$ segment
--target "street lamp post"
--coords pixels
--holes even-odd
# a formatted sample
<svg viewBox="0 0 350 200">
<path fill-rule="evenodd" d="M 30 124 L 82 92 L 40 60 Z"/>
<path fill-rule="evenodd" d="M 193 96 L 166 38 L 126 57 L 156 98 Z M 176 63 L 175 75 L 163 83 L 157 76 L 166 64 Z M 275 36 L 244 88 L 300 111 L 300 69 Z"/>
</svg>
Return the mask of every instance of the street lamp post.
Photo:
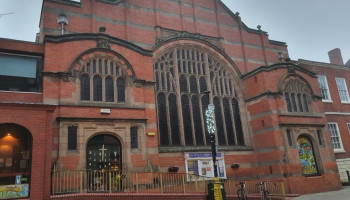
<svg viewBox="0 0 350 200">
<path fill-rule="evenodd" d="M 209 97 L 210 91 L 207 91 L 203 92 L 207 95 L 208 105 L 208 106 L 205 113 L 206 117 L 206 123 L 209 137 L 210 137 L 212 155 L 214 175 L 213 182 L 214 180 L 213 186 L 214 194 L 213 198 L 216 200 L 222 200 L 221 185 L 219 181 L 218 174 L 218 166 L 216 158 L 217 152 L 216 148 L 215 133 L 214 111 L 215 107 L 213 104 L 210 104 Z"/>
<path fill-rule="evenodd" d="M 214 110 L 215 108 L 213 104 L 210 104 L 209 97 L 210 91 L 205 91 L 204 93 L 207 95 L 208 105 L 206 112 L 206 122 L 207 126 L 208 134 L 210 138 L 212 154 L 213 163 L 214 173 L 214 178 L 218 177 L 217 165 L 216 154 L 217 154 L 216 150 L 215 131 L 214 114 Z"/>
</svg>

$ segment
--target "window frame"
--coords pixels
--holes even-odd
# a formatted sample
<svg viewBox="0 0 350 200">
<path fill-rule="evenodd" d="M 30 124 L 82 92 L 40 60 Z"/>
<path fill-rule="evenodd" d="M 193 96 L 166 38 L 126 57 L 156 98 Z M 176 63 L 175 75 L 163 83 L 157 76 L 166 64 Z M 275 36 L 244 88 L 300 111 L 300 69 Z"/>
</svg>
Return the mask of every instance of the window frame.
<svg viewBox="0 0 350 200">
<path fill-rule="evenodd" d="M 80 85 L 80 95 L 79 99 L 82 103 L 86 102 L 100 104 L 98 103 L 114 104 L 118 104 L 125 103 L 129 100 L 128 83 L 130 81 L 128 76 L 127 69 L 123 70 L 121 66 L 122 64 L 109 57 L 104 57 L 97 56 L 84 60 L 84 64 L 81 64 L 80 79 L 79 77 Z M 86 80 L 86 85 L 83 89 L 82 77 L 85 76 L 90 80 Z M 100 78 L 99 85 L 98 92 L 97 90 L 95 80 L 96 78 Z M 118 84 L 118 80 L 122 80 L 123 84 L 123 88 L 121 90 L 121 86 L 122 85 Z M 106 84 L 107 80 L 112 81 L 112 84 Z M 96 99 L 96 94 L 98 94 L 98 98 Z M 83 91 L 84 88 L 87 88 Z"/>
<path fill-rule="evenodd" d="M 327 89 L 327 94 L 329 98 L 327 99 L 323 98 L 325 97 L 323 95 L 322 98 L 322 102 L 333 102 L 331 96 L 328 84 L 327 77 L 324 75 L 317 75 L 319 87 L 321 94 L 322 95 L 322 91 L 321 93 L 322 88 L 319 86 L 321 86 L 320 83 L 320 79 L 322 79 L 324 81 L 326 88 L 323 89 Z"/>
<path fill-rule="evenodd" d="M 160 53 L 154 61 L 154 74 L 157 104 L 156 108 L 157 112 L 159 136 L 159 145 L 162 147 L 176 147 L 185 146 L 189 147 L 206 146 L 210 146 L 210 139 L 206 133 L 205 112 L 207 105 L 205 107 L 202 99 L 208 99 L 215 104 L 214 100 L 219 98 L 215 109 L 216 127 L 217 131 L 214 133 L 217 135 L 219 146 L 246 146 L 245 137 L 245 122 L 239 111 L 242 107 L 240 105 L 242 100 L 238 99 L 234 86 L 235 74 L 224 61 L 211 52 L 191 45 L 179 45 Z M 169 101 L 166 97 L 172 93 L 176 94 L 177 98 L 177 104 L 181 109 L 178 110 L 178 122 L 183 121 L 184 126 L 180 127 L 180 131 L 173 131 L 170 120 Z M 228 104 L 229 112 L 225 113 L 223 102 L 223 98 L 228 98 Z M 176 134 L 180 134 L 180 145 L 173 140 Z M 210 90 L 209 98 L 206 93 L 200 93 L 205 89 Z M 232 105 L 234 100 L 238 100 L 234 103 L 236 110 Z M 234 136 L 234 142 L 228 138 Z M 169 73 L 169 77 L 164 76 Z"/>
<path fill-rule="evenodd" d="M 350 99 L 347 86 L 345 78 L 339 77 L 335 77 L 337 87 L 340 100 L 341 100 L 341 103 L 350 103 Z M 341 91 L 345 91 L 345 97 L 348 99 L 346 100 L 342 100 L 342 98 Z M 345 88 L 344 90 L 340 90 L 340 88 L 338 83 L 344 84 L 343 85 L 344 89 Z"/>
<path fill-rule="evenodd" d="M 74 126 L 68 126 L 67 129 L 67 150 L 70 151 L 75 151 L 79 148 L 76 147 L 78 146 L 77 143 L 77 139 L 78 139 L 77 135 L 77 131 L 78 127 L 73 125 Z M 73 128 L 76 130 L 74 132 L 70 132 L 70 129 Z M 74 141 L 73 143 L 75 144 L 72 144 L 72 136 Z M 73 134 L 75 135 L 72 135 Z M 71 148 L 72 147 L 74 148 Z"/>
<path fill-rule="evenodd" d="M 345 152 L 344 147 L 342 141 L 341 134 L 339 130 L 339 127 L 337 122 L 328 122 L 328 126 L 327 126 L 329 131 L 332 145 L 333 149 L 335 153 L 343 153 Z M 339 142 L 340 148 L 335 149 L 334 146 L 334 144 L 332 140 L 332 135 L 331 131 L 329 127 L 331 125 L 335 125 L 335 128 L 337 129 L 335 129 L 337 133 L 337 137 L 339 138 Z"/>
<path fill-rule="evenodd" d="M 138 140 L 139 142 L 138 137 L 138 127 L 136 126 L 131 126 L 130 129 L 130 149 L 133 150 L 138 149 L 139 147 Z M 135 132 L 132 131 L 135 130 Z"/>
</svg>

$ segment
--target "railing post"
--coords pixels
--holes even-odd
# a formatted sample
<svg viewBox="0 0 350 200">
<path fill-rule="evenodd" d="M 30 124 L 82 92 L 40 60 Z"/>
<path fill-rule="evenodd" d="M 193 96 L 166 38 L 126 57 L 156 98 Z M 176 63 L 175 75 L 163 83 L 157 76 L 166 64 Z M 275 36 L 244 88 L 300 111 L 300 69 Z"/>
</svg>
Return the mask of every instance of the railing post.
<svg viewBox="0 0 350 200">
<path fill-rule="evenodd" d="M 55 171 L 55 166 L 54 164 L 53 174 L 52 181 L 53 179 L 52 183 L 53 181 L 52 188 L 53 196 L 55 193 L 55 183 L 56 179 L 55 174 L 56 169 Z"/>
<path fill-rule="evenodd" d="M 80 193 L 82 193 L 83 189 L 83 171 L 80 171 Z"/>
<path fill-rule="evenodd" d="M 136 171 L 136 193 L 138 193 L 138 173 Z"/>
<path fill-rule="evenodd" d="M 186 188 L 184 175 L 182 175 L 182 180 L 183 188 L 183 192 L 186 193 Z"/>
<path fill-rule="evenodd" d="M 111 178 L 112 176 L 111 175 L 111 171 L 109 171 L 109 193 L 112 193 L 112 182 Z"/>
<path fill-rule="evenodd" d="M 161 193 L 163 193 L 163 185 L 162 172 L 160 175 L 160 181 L 161 189 Z"/>
<path fill-rule="evenodd" d="M 198 192 L 198 187 L 197 178 L 195 178 L 195 182 L 196 192 Z"/>
<path fill-rule="evenodd" d="M 284 200 L 286 195 L 285 196 L 285 191 L 284 182 L 281 182 L 281 186 L 283 199 Z"/>
</svg>

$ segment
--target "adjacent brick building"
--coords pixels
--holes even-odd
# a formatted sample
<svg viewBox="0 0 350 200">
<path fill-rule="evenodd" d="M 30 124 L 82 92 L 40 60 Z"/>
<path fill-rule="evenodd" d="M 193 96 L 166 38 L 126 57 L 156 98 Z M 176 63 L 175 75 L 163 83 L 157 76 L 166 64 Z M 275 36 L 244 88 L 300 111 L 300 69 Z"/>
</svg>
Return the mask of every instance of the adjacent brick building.
<svg viewBox="0 0 350 200">
<path fill-rule="evenodd" d="M 350 132 L 349 113 L 350 109 L 349 102 L 350 101 L 348 89 L 350 74 L 349 72 L 350 68 L 344 65 L 340 49 L 335 49 L 329 52 L 330 63 L 326 63 L 304 60 L 298 60 L 297 64 L 317 74 L 322 96 L 323 96 L 323 101 L 325 113 L 328 123 L 328 127 L 331 134 L 331 138 L 337 162 L 342 183 L 343 182 L 348 182 L 349 180 L 347 173 L 350 169 Z"/>
<path fill-rule="evenodd" d="M 160 172 L 177 171 L 209 177 L 213 177 L 210 142 L 206 133 L 205 112 L 208 104 L 213 104 L 218 148 L 218 165 L 219 177 L 231 179 L 255 179 L 284 181 L 288 193 L 308 193 L 339 189 L 341 186 L 324 108 L 316 74 L 296 64 L 282 62 L 288 55 L 286 43 L 269 40 L 267 33 L 259 27 L 255 29 L 248 28 L 241 20 L 238 13 L 234 14 L 219 0 L 83 0 L 79 2 L 62 0 L 44 0 L 40 22 L 40 32 L 37 37 L 38 43 L 27 43 L 2 39 L 0 45 L 2 60 L 7 62 L 5 74 L 1 74 L 5 84 L 0 94 L 0 145 L 8 145 L 5 139 L 13 130 L 17 142 L 30 144 L 17 151 L 8 150 L 2 167 L 0 159 L 0 176 L 9 176 L 9 181 L 3 183 L 9 185 L 16 175 L 31 178 L 24 184 L 29 184 L 30 199 L 48 199 L 50 194 L 51 170 L 118 170 L 148 172 Z M 23 63 L 32 67 L 32 76 L 23 76 L 23 69 L 11 70 Z M 26 139 L 18 139 L 24 135 L 31 135 Z M 27 164 L 19 166 L 13 160 Z M 17 169 L 10 169 L 10 160 L 12 164 Z"/>
</svg>

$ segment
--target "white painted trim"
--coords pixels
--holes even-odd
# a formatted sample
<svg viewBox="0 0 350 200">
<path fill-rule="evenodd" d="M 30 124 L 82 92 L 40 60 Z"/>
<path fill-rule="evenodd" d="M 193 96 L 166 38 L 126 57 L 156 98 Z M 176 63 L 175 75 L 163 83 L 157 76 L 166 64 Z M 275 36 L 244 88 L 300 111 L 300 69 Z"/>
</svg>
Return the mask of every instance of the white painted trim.
<svg viewBox="0 0 350 200">
<path fill-rule="evenodd" d="M 345 158 L 343 159 L 336 159 L 337 162 L 350 161 L 350 158 Z"/>
<path fill-rule="evenodd" d="M 343 85 L 346 90 L 346 95 L 347 101 L 345 101 L 341 100 L 341 103 L 349 103 L 350 101 L 350 99 L 347 86 L 345 78 L 339 77 L 335 77 L 336 83 L 338 90 L 339 97 L 342 98 L 340 97 L 339 84 L 337 83 L 345 84 Z"/>
<path fill-rule="evenodd" d="M 332 98 L 330 92 L 330 90 L 328 84 L 327 77 L 324 75 L 317 75 L 318 79 L 321 78 L 323 79 L 324 77 L 325 85 L 327 88 L 327 93 L 329 97 L 329 99 L 323 99 L 322 97 L 322 101 L 325 102 L 332 102 Z M 319 84 L 319 79 L 318 82 Z M 320 89 L 321 91 L 321 88 Z"/>
<path fill-rule="evenodd" d="M 328 122 L 328 127 L 330 123 L 331 124 L 334 124 L 336 127 L 337 132 L 339 140 L 340 148 L 338 149 L 333 149 L 335 153 L 343 153 L 345 152 L 344 147 L 342 141 L 341 134 L 339 130 L 338 123 L 336 122 Z M 333 143 L 332 144 L 333 146 Z"/>
<path fill-rule="evenodd" d="M 345 116 L 350 115 L 350 113 L 342 112 L 325 112 L 326 115 L 347 115 Z"/>
</svg>

